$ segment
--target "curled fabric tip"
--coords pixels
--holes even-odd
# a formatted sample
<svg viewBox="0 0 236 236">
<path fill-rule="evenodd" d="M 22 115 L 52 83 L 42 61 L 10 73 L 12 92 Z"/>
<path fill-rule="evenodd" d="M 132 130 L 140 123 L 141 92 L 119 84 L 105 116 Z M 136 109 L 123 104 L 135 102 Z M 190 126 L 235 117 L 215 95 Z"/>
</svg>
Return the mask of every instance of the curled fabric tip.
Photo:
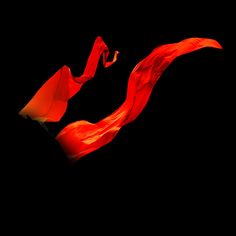
<svg viewBox="0 0 236 236">
<path fill-rule="evenodd" d="M 109 53 L 109 49 L 100 36 L 98 36 L 95 41 L 86 65 L 86 66 L 82 75 L 74 78 L 68 66 L 64 66 L 60 69 L 49 79 L 48 79 L 27 104 L 27 105 L 18 113 L 24 117 L 28 116 L 32 119 L 41 122 L 56 122 L 60 121 L 66 110 L 67 106 L 68 100 L 76 94 L 81 88 L 84 83 L 93 78 L 96 72 L 98 63 L 101 55 L 103 56 L 103 66 L 106 68 L 110 66 L 115 63 L 117 59 L 118 51 L 115 51 L 114 56 L 112 61 L 107 61 Z"/>
<path fill-rule="evenodd" d="M 115 51 L 114 56 L 112 61 L 107 61 L 108 54 L 104 53 L 103 56 L 103 64 L 105 68 L 106 68 L 110 66 L 117 61 L 118 55 L 120 52 L 119 51 Z"/>
<path fill-rule="evenodd" d="M 69 158 L 73 161 L 77 160 L 86 155 L 98 149 L 112 141 L 122 127 L 136 119 L 138 115 L 142 112 L 147 103 L 154 86 L 164 71 L 176 57 L 198 50 L 205 47 L 211 47 L 221 49 L 221 45 L 216 41 L 211 39 L 197 38 L 188 38 L 178 43 L 168 44 L 158 47 L 152 51 L 149 55 L 136 65 L 131 73 L 129 78 L 126 98 L 123 104 L 115 111 L 110 115 L 98 122 L 94 124 L 84 120 L 74 122 L 66 126 L 56 137 L 56 138 L 63 148 Z"/>
</svg>

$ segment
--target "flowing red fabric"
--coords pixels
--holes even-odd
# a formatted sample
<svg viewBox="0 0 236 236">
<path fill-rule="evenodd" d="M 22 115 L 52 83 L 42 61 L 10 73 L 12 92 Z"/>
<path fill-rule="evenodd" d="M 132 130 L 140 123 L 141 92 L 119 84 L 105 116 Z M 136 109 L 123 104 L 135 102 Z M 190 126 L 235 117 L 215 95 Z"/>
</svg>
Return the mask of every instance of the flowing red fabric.
<svg viewBox="0 0 236 236">
<path fill-rule="evenodd" d="M 120 129 L 120 128 L 136 119 L 138 115 L 142 112 L 147 103 L 153 88 L 155 84 L 169 64 L 177 57 L 200 49 L 205 47 L 222 48 L 220 44 L 216 41 L 211 39 L 197 38 L 189 38 L 177 43 L 169 44 L 158 47 L 152 51 L 149 55 L 136 65 L 131 73 L 128 82 L 127 95 L 123 104 L 109 116 L 94 124 L 84 120 L 79 121 L 72 123 L 67 126 L 58 134 L 56 138 L 64 149 L 69 158 L 73 160 L 77 160 L 112 141 Z M 75 85 L 76 92 L 78 84 L 76 84 L 73 80 L 72 86 Z"/>
<path fill-rule="evenodd" d="M 103 57 L 103 64 L 105 68 L 113 64 L 117 59 L 118 51 L 115 52 L 114 57 L 112 61 L 106 61 L 109 54 L 109 51 L 107 46 L 104 42 L 102 38 L 98 36 L 95 41 L 90 55 L 87 62 L 84 72 L 80 77 L 73 77 L 70 70 L 69 66 L 64 66 L 55 73 L 37 92 L 25 107 L 21 110 L 19 114 L 23 116 L 28 116 L 32 119 L 42 122 L 56 122 L 60 120 L 66 111 L 67 105 L 68 100 L 78 92 L 81 88 L 83 84 L 89 80 L 94 77 L 101 54 Z"/>
</svg>

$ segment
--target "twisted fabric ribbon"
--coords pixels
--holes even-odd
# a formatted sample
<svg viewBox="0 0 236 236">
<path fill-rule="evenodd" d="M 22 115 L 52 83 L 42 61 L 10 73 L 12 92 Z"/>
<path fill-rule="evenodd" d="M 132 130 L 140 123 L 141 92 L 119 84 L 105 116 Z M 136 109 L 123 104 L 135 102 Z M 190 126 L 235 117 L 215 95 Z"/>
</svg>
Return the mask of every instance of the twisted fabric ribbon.
<svg viewBox="0 0 236 236">
<path fill-rule="evenodd" d="M 181 55 L 195 51 L 205 47 L 209 47 L 221 49 L 221 45 L 215 40 L 202 38 L 189 38 L 177 43 L 167 44 L 156 48 L 145 58 L 137 64 L 131 73 L 129 78 L 126 98 L 123 104 L 115 111 L 110 115 L 98 122 L 94 124 L 84 120 L 73 122 L 60 131 L 56 138 L 63 148 L 68 157 L 73 160 L 77 160 L 86 155 L 98 149 L 113 140 L 120 128 L 136 119 L 145 107 L 147 103 L 153 88 L 157 81 L 168 66 L 176 58 Z M 117 51 L 112 62 L 106 62 L 108 51 L 107 47 L 99 36 L 96 40 L 83 75 L 77 78 L 72 78 L 69 68 L 65 66 L 59 70 L 56 74 L 49 79 L 20 113 L 24 115 L 27 113 L 30 117 L 46 121 L 58 121 L 65 112 L 68 99 L 78 92 L 83 84 L 90 78 L 94 76 L 100 55 L 104 52 L 103 63 L 105 67 L 110 65 L 117 60 Z M 46 105 L 50 101 L 51 105 Z M 47 100 L 48 95 L 51 98 Z"/>
</svg>

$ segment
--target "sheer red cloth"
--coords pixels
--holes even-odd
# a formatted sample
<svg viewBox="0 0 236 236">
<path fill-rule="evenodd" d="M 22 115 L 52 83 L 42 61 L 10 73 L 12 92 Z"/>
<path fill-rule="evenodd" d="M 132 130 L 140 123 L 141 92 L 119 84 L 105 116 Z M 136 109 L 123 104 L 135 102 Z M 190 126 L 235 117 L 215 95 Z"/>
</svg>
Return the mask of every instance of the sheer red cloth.
<svg viewBox="0 0 236 236">
<path fill-rule="evenodd" d="M 221 49 L 221 45 L 215 40 L 202 38 L 189 38 L 177 43 L 167 44 L 156 48 L 145 58 L 137 64 L 131 73 L 128 82 L 126 99 L 122 105 L 110 115 L 95 124 L 84 120 L 77 121 L 70 124 L 60 131 L 56 138 L 63 148 L 68 157 L 73 160 L 77 160 L 86 155 L 98 149 L 108 143 L 112 141 L 122 127 L 136 119 L 138 115 L 142 112 L 146 105 L 155 84 L 167 67 L 172 63 L 174 59 L 181 55 L 195 51 L 205 47 L 209 47 Z M 83 75 L 81 77 L 75 78 L 71 75 L 70 70 L 66 65 L 62 68 L 44 84 L 32 99 L 20 113 L 23 115 L 27 114 L 34 119 L 46 121 L 59 121 L 66 109 L 68 99 L 80 90 L 81 87 L 86 81 L 94 76 L 100 55 L 103 54 L 103 63 L 105 67 L 110 65 L 117 59 L 117 51 L 112 62 L 106 62 L 108 54 L 108 48 L 99 36 L 96 40 Z"/>
</svg>

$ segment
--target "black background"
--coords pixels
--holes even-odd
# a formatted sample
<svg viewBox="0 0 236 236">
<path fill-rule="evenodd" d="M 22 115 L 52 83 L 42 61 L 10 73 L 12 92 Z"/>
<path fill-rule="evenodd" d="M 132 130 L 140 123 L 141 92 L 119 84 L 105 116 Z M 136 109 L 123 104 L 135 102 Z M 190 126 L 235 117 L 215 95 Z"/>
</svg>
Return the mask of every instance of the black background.
<svg viewBox="0 0 236 236">
<path fill-rule="evenodd" d="M 223 8 L 207 10 L 200 9 L 193 13 L 190 9 L 183 12 L 175 11 L 174 5 L 170 13 L 168 6 L 159 9 L 151 6 L 138 10 L 132 9 L 128 10 L 123 6 L 113 6 L 109 11 L 104 10 L 94 13 L 90 10 L 79 11 L 67 6 L 58 12 L 53 8 L 39 14 L 29 11 L 25 19 L 19 22 L 15 19 L 13 33 L 18 39 L 12 46 L 16 55 L 10 63 L 14 80 L 14 134 L 9 142 L 15 142 L 12 148 L 15 153 L 11 158 L 12 162 L 7 176 L 11 181 L 14 191 L 16 204 L 40 209 L 42 205 L 54 205 L 55 209 L 68 208 L 91 209 L 99 207 L 100 211 L 121 212 L 124 218 L 127 212 L 139 215 L 140 211 L 163 212 L 163 219 L 168 213 L 176 216 L 182 213 L 187 216 L 195 213 L 207 220 L 208 214 L 216 215 L 222 206 L 217 203 L 224 188 L 225 154 L 223 143 L 225 105 L 223 99 L 226 86 L 225 59 L 227 50 L 225 24 L 219 17 L 224 12 Z M 110 49 L 111 59 L 115 49 L 120 51 L 118 60 L 111 68 L 104 69 L 100 63 L 94 79 L 86 83 L 78 94 L 70 101 L 66 114 L 58 124 L 47 124 L 48 128 L 54 136 L 70 122 L 82 119 L 92 122 L 96 122 L 108 115 L 122 104 L 125 98 L 128 77 L 135 65 L 156 47 L 163 44 L 176 42 L 189 37 L 203 37 L 215 39 L 223 46 L 225 50 L 207 48 L 177 58 L 162 75 L 154 88 L 148 104 L 138 118 L 132 123 L 122 128 L 114 140 L 107 145 L 83 158 L 74 164 L 70 164 L 57 142 L 36 122 L 24 119 L 17 114 L 45 81 L 64 65 L 68 65 L 76 77 L 82 73 L 95 38 L 99 35 L 102 37 Z"/>
</svg>

